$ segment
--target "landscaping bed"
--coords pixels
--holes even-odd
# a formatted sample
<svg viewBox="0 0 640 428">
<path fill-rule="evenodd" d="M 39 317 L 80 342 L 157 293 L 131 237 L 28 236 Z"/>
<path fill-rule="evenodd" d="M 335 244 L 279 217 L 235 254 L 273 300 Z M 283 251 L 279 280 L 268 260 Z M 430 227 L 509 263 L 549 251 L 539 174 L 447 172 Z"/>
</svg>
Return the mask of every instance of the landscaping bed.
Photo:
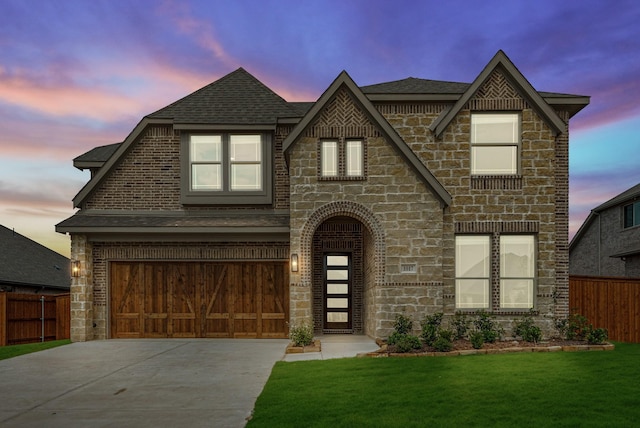
<svg viewBox="0 0 640 428">
<path fill-rule="evenodd" d="M 484 343 L 481 349 L 475 349 L 470 341 L 462 339 L 453 341 L 452 350 L 447 352 L 439 352 L 435 348 L 424 345 L 419 349 L 413 349 L 407 352 L 398 352 L 396 345 L 389 345 L 382 341 L 376 341 L 380 349 L 365 355 L 372 357 L 390 357 L 443 356 L 506 353 L 523 352 L 558 352 L 562 351 L 566 352 L 589 351 L 607 351 L 614 350 L 614 345 L 609 343 L 599 344 L 590 344 L 585 341 L 577 340 L 571 340 L 553 339 L 536 343 L 516 340 L 508 341 L 498 341 L 491 343 Z"/>
</svg>

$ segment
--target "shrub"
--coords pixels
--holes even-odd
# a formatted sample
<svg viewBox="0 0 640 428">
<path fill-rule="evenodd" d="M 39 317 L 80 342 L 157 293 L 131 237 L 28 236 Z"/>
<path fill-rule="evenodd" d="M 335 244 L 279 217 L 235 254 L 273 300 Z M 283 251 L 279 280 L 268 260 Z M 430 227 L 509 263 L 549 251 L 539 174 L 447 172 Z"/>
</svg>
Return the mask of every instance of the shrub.
<svg viewBox="0 0 640 428">
<path fill-rule="evenodd" d="M 299 325 L 292 326 L 290 329 L 290 338 L 295 346 L 306 346 L 310 345 L 313 341 L 314 332 L 312 323 L 306 323 L 306 322 Z"/>
<path fill-rule="evenodd" d="M 587 334 L 586 338 L 589 344 L 600 344 L 605 343 L 608 338 L 608 333 L 607 329 L 601 328 L 592 328 L 592 325 Z"/>
<path fill-rule="evenodd" d="M 408 334 L 401 334 L 398 338 L 395 344 L 397 352 L 404 353 L 410 352 L 412 350 L 422 349 L 422 344 L 419 338 L 416 336 Z"/>
<path fill-rule="evenodd" d="M 437 338 L 433 344 L 433 347 L 439 352 L 450 352 L 453 347 L 452 341 L 448 339 L 445 337 L 441 336 Z"/>
<path fill-rule="evenodd" d="M 402 337 L 406 335 L 407 334 L 401 334 L 395 331 L 389 336 L 389 337 L 387 340 L 387 344 L 391 345 L 395 345 Z"/>
<path fill-rule="evenodd" d="M 578 340 L 584 340 L 589 330 L 589 326 L 588 319 L 584 316 L 577 313 L 574 313 L 569 316 L 567 320 L 566 335 L 566 339 L 571 340 L 577 339 Z"/>
<path fill-rule="evenodd" d="M 482 333 L 484 342 L 489 343 L 493 343 L 501 337 L 503 330 L 499 326 L 493 317 L 488 313 L 482 310 L 477 313 L 477 317 L 473 322 L 476 329 Z"/>
<path fill-rule="evenodd" d="M 428 315 L 424 317 L 421 323 L 422 333 L 421 331 L 421 336 L 427 346 L 432 346 L 438 337 L 438 331 L 440 327 L 443 317 L 443 313 L 436 313 L 430 316 Z"/>
<path fill-rule="evenodd" d="M 453 318 L 451 323 L 454 330 L 454 340 L 463 339 L 467 336 L 469 330 L 470 322 L 467 318 L 466 314 L 460 312 L 456 312 Z"/>
<path fill-rule="evenodd" d="M 538 326 L 534 325 L 533 317 L 531 312 L 524 316 L 520 321 L 516 321 L 514 331 L 514 336 L 520 336 L 524 341 L 537 343 L 541 340 L 542 336 L 541 330 Z"/>
<path fill-rule="evenodd" d="M 402 334 L 408 334 L 412 331 L 413 325 L 413 320 L 409 317 L 402 314 L 397 314 L 395 318 L 394 327 L 395 332 Z"/>
<path fill-rule="evenodd" d="M 482 332 L 480 331 L 475 330 L 475 331 L 470 332 L 469 337 L 470 335 L 470 340 L 473 348 L 476 349 L 481 349 L 484 344 L 484 336 Z"/>
</svg>

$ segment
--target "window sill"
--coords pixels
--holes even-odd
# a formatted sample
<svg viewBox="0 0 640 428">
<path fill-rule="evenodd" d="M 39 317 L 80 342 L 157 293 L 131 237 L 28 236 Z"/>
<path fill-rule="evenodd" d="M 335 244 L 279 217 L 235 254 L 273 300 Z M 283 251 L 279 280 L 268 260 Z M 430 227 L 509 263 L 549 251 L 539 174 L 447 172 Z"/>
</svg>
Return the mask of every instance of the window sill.
<svg viewBox="0 0 640 428">
<path fill-rule="evenodd" d="M 470 184 L 470 188 L 474 190 L 522 190 L 522 175 L 476 175 L 471 177 Z"/>
<path fill-rule="evenodd" d="M 318 181 L 365 181 L 367 178 L 364 176 L 333 176 L 329 177 L 325 176 L 318 176 Z"/>
<path fill-rule="evenodd" d="M 268 205 L 272 204 L 272 198 L 271 194 L 261 194 L 261 195 L 237 193 L 230 194 L 232 193 L 211 194 L 213 193 L 199 194 L 190 193 L 181 195 L 181 204 L 186 205 Z"/>
</svg>

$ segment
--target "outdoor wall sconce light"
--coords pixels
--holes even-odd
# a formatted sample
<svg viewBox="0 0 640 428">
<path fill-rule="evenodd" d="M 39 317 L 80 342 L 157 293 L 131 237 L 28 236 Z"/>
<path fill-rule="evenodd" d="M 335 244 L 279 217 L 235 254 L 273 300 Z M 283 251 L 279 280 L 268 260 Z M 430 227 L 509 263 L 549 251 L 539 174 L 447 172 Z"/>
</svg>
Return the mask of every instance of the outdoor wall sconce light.
<svg viewBox="0 0 640 428">
<path fill-rule="evenodd" d="M 80 261 L 78 260 L 72 260 L 71 263 L 71 273 L 72 277 L 79 277 L 80 275 Z"/>
<path fill-rule="evenodd" d="M 298 270 L 298 255 L 294 253 L 295 254 L 291 254 L 291 271 L 293 272 L 297 272 Z"/>
</svg>

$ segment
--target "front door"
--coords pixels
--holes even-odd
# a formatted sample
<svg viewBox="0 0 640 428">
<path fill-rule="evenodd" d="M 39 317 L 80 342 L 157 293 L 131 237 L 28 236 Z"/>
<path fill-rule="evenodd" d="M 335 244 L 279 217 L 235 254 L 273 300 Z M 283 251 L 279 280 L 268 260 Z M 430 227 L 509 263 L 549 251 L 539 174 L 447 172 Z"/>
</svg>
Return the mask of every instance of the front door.
<svg viewBox="0 0 640 428">
<path fill-rule="evenodd" d="M 324 329 L 352 329 L 352 258 L 350 253 L 325 253 L 323 257 L 324 273 Z"/>
</svg>

